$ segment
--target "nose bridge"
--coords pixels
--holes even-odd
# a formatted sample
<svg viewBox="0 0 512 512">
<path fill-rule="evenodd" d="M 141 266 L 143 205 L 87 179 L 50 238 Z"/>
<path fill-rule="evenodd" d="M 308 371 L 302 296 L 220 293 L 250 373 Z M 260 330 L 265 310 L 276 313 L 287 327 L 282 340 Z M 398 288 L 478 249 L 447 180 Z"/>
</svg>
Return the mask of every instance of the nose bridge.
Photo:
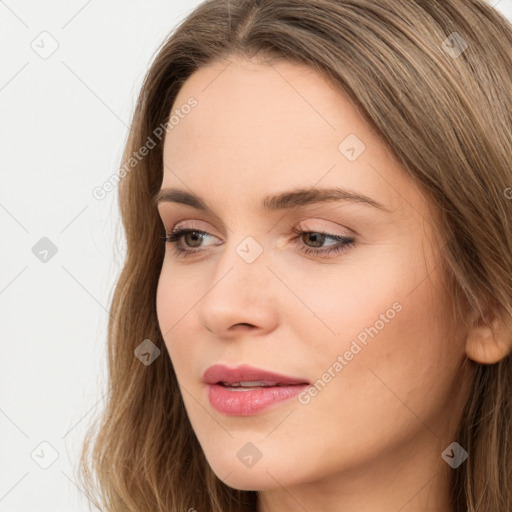
<svg viewBox="0 0 512 512">
<path fill-rule="evenodd" d="M 224 245 L 224 249 L 218 257 L 212 285 L 216 287 L 221 286 L 224 281 L 224 288 L 228 287 L 232 287 L 244 293 L 245 299 L 258 296 L 262 290 L 255 288 L 259 283 L 260 287 L 267 281 L 267 275 L 269 272 L 266 266 L 268 259 L 263 244 L 262 236 L 257 236 L 262 241 L 258 241 L 254 235 L 239 236 L 235 233 L 231 233 L 230 238 Z"/>
<path fill-rule="evenodd" d="M 239 237 L 232 232 L 230 238 L 224 244 L 223 249 L 217 257 L 213 276 L 209 290 L 199 304 L 199 315 L 201 324 L 211 331 L 220 334 L 226 331 L 230 326 L 241 323 L 249 324 L 260 327 L 269 327 L 275 310 L 274 291 L 269 279 L 275 279 L 267 268 L 268 258 L 262 242 L 257 241 L 255 236 L 249 235 Z"/>
</svg>

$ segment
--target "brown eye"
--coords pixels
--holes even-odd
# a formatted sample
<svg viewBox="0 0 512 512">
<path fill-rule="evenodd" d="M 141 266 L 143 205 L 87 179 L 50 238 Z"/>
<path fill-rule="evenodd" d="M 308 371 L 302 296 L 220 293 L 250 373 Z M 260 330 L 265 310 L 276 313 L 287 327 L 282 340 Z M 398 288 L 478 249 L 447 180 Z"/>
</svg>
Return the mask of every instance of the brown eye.
<svg viewBox="0 0 512 512">
<path fill-rule="evenodd" d="M 171 234 L 167 234 L 164 238 L 166 242 L 172 244 L 175 253 L 181 256 L 186 256 L 190 254 L 202 252 L 200 249 L 202 241 L 208 237 L 212 237 L 208 233 L 197 229 L 189 228 L 184 226 L 172 230 Z"/>
<path fill-rule="evenodd" d="M 204 237 L 204 235 L 197 231 L 187 231 L 189 232 L 182 233 L 182 237 L 181 238 L 186 241 L 186 245 L 192 247 L 199 247 Z M 187 243 L 190 241 L 192 243 Z"/>
<path fill-rule="evenodd" d="M 356 239 L 340 235 L 336 235 L 310 230 L 303 230 L 292 228 L 292 231 L 298 235 L 295 239 L 299 239 L 304 243 L 300 243 L 302 251 L 307 254 L 315 254 L 321 256 L 335 253 L 339 253 L 357 245 Z M 324 246 L 326 239 L 334 240 L 337 243 Z M 321 249 L 322 245 L 325 248 Z"/>
<path fill-rule="evenodd" d="M 302 238 L 306 243 L 308 238 L 310 243 L 317 244 L 312 246 L 314 247 L 321 247 L 323 244 L 327 235 L 322 233 L 312 232 L 303 232 Z"/>
</svg>

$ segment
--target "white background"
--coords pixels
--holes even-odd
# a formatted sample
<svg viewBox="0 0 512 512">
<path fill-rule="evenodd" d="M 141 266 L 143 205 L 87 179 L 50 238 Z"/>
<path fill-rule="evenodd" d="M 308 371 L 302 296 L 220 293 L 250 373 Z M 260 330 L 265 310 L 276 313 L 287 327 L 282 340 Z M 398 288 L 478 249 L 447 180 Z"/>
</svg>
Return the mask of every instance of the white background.
<svg viewBox="0 0 512 512">
<path fill-rule="evenodd" d="M 0 131 L 2 183 L 0 190 L 0 223 L 3 241 L 0 247 L 0 512 L 75 512 L 88 510 L 87 500 L 74 479 L 74 468 L 84 430 L 93 414 L 104 405 L 107 311 L 112 291 L 123 261 L 124 240 L 118 216 L 116 188 L 102 200 L 94 198 L 91 191 L 117 172 L 138 89 L 156 50 L 165 37 L 200 1 L 190 0 L 112 1 L 84 0 L 46 2 L 9 0 L 0 2 L 1 31 L 0 36 Z M 58 251 L 44 263 L 32 252 L 35 245 L 46 236 Z M 493 4 L 512 21 L 512 0 L 492 0 Z M 59 456 L 46 470 L 39 466 L 51 463 L 53 448 Z M 53 46 L 59 45 L 51 56 L 45 55 Z"/>
</svg>

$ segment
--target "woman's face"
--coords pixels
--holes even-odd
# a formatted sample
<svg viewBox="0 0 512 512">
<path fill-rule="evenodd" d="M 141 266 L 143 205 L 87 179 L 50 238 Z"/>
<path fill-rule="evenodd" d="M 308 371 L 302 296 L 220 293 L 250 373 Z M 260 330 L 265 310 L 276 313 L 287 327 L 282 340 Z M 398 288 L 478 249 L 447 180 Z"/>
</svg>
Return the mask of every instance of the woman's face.
<svg viewBox="0 0 512 512">
<path fill-rule="evenodd" d="M 159 211 L 167 232 L 182 226 L 203 233 L 182 235 L 176 244 L 187 253 L 178 254 L 168 241 L 157 293 L 158 320 L 180 387 L 190 421 L 213 472 L 233 488 L 258 490 L 287 488 L 295 500 L 305 499 L 310 484 L 343 490 L 349 481 L 354 496 L 367 493 L 368 480 L 375 488 L 393 485 L 404 503 L 422 490 L 437 468 L 450 471 L 440 454 L 453 441 L 465 389 L 457 373 L 465 356 L 463 333 L 451 330 L 449 301 L 438 256 L 443 244 L 428 213 L 426 201 L 404 170 L 354 108 L 348 98 L 307 67 L 286 62 L 270 65 L 237 59 L 200 69 L 184 84 L 173 106 L 174 122 L 165 139 L 163 189 L 172 189 L 196 196 L 206 210 L 175 194 L 159 203 Z M 204 371 L 217 363 L 233 369 L 243 364 L 291 377 L 308 384 L 248 390 L 204 383 Z M 321 200 L 323 190 L 335 188 L 368 197 L 368 201 L 326 195 L 328 201 Z M 265 380 L 258 375 L 233 375 L 231 380 Z M 194 108 L 181 108 L 192 96 L 198 101 Z M 225 380 L 221 374 L 211 374 L 211 381 Z M 288 392 L 288 399 L 271 400 Z"/>
</svg>

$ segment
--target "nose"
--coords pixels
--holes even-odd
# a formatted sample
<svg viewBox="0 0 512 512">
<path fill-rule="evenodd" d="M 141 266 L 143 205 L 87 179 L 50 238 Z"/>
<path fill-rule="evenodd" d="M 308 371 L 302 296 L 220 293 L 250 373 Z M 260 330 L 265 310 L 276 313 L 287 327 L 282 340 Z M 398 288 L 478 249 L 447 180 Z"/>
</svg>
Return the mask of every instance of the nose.
<svg viewBox="0 0 512 512">
<path fill-rule="evenodd" d="M 231 339 L 241 334 L 262 335 L 274 330 L 278 322 L 278 302 L 279 282 L 274 275 L 267 267 L 268 260 L 263 252 L 256 260 L 249 263 L 239 256 L 234 247 L 230 248 L 227 243 L 224 250 L 218 259 L 216 267 L 208 286 L 208 290 L 197 306 L 199 322 L 207 331 L 222 339 Z"/>
<path fill-rule="evenodd" d="M 253 324 L 245 323 L 239 323 L 233 326 L 233 328 L 238 328 L 239 326 L 248 327 L 251 329 L 254 327 L 258 328 L 257 326 L 253 326 Z M 213 334 L 216 334 L 212 329 L 203 323 L 200 322 L 200 325 Z"/>
</svg>

